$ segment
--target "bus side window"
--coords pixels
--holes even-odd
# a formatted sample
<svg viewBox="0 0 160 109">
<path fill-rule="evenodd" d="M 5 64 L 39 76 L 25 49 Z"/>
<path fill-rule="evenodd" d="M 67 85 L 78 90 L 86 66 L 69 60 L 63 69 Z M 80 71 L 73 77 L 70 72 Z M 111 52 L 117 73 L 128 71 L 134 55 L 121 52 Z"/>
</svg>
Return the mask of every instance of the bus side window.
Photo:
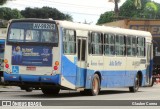
<svg viewBox="0 0 160 109">
<path fill-rule="evenodd" d="M 137 42 L 136 37 L 132 37 L 132 55 L 135 56 L 137 55 Z"/>
<path fill-rule="evenodd" d="M 104 53 L 105 55 L 109 55 L 110 54 L 109 49 L 109 35 L 108 34 L 104 34 Z"/>
<path fill-rule="evenodd" d="M 96 32 L 92 32 L 91 35 L 91 44 L 92 50 L 92 54 L 101 55 L 103 54 L 103 34 L 101 33 Z"/>
<path fill-rule="evenodd" d="M 136 36 L 127 36 L 126 39 L 126 44 L 127 52 L 127 56 L 136 56 L 137 54 L 137 45 Z"/>
<path fill-rule="evenodd" d="M 126 48 L 127 54 L 126 52 L 127 56 L 132 56 L 132 47 L 131 40 L 131 36 L 127 36 L 126 39 Z"/>
<path fill-rule="evenodd" d="M 88 37 L 88 53 L 91 54 L 92 54 L 92 50 L 91 41 L 91 33 L 89 31 L 88 35 L 89 39 Z"/>
<path fill-rule="evenodd" d="M 125 39 L 123 35 L 120 35 L 119 38 L 119 42 L 120 40 L 119 45 L 119 54 L 120 56 L 124 56 L 125 54 Z"/>
<path fill-rule="evenodd" d="M 63 53 L 66 54 L 75 54 L 76 52 L 76 34 L 74 30 L 68 29 L 63 29 Z"/>
<path fill-rule="evenodd" d="M 105 34 L 104 37 L 104 54 L 107 55 L 115 55 L 115 35 L 111 34 Z"/>
<path fill-rule="evenodd" d="M 145 38 L 141 37 L 138 37 L 137 40 L 137 55 L 140 57 L 144 57 L 145 55 Z"/>
</svg>

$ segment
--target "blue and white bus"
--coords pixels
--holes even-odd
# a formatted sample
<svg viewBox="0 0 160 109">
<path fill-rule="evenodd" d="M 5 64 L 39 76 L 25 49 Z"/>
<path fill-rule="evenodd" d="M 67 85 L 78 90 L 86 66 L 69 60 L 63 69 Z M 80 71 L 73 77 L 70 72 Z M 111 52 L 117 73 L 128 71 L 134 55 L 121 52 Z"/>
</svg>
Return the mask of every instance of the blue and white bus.
<svg viewBox="0 0 160 109">
<path fill-rule="evenodd" d="M 62 21 L 47 19 L 21 19 L 17 20 L 10 20 L 8 27 L 7 39 L 5 49 L 6 49 L 5 56 L 4 80 L 11 85 L 16 85 L 22 87 L 26 87 L 40 88 L 44 94 L 58 94 L 61 89 L 70 89 L 80 91 L 82 94 L 97 95 L 102 88 L 119 87 L 124 87 L 128 88 L 132 92 L 138 91 L 139 87 L 142 86 L 150 85 L 152 80 L 152 35 L 148 32 L 133 30 L 117 28 L 83 24 L 66 21 Z"/>
<path fill-rule="evenodd" d="M 5 49 L 4 51 L 6 37 L 7 35 L 7 28 L 0 28 L 0 83 L 1 85 L 4 79 L 3 78 L 4 64 L 4 53 Z"/>
</svg>

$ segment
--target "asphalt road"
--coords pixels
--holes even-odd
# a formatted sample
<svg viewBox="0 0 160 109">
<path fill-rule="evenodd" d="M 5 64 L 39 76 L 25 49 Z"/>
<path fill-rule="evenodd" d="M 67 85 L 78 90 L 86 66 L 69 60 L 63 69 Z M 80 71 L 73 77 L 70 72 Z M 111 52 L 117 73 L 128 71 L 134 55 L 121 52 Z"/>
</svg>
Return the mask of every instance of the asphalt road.
<svg viewBox="0 0 160 109">
<path fill-rule="evenodd" d="M 64 90 L 60 91 L 60 94 L 55 96 L 49 96 L 43 95 L 43 93 L 39 90 L 35 90 L 31 92 L 28 92 L 21 90 L 17 87 L 1 88 L 0 89 L 0 100 L 6 101 L 10 101 L 10 100 L 14 101 L 14 100 L 18 102 L 17 100 L 22 101 L 22 102 L 27 100 L 27 102 L 29 101 L 36 100 L 33 102 L 39 102 L 39 100 L 49 100 L 51 101 L 46 101 L 46 104 L 49 103 L 49 105 L 54 106 L 54 108 L 62 109 L 66 108 L 67 109 L 75 109 L 73 108 L 80 109 L 98 109 L 102 108 L 106 109 L 106 106 L 110 109 L 114 108 L 123 109 L 134 109 L 132 108 L 140 109 L 144 109 L 144 106 L 148 109 L 154 108 L 152 109 L 158 109 L 160 108 L 160 84 L 157 84 L 152 87 L 141 87 L 137 93 L 131 93 L 128 88 L 109 88 L 101 91 L 101 93 L 97 96 L 82 96 L 79 92 L 71 91 L 72 90 L 66 91 Z M 153 106 L 154 104 L 151 106 L 144 105 L 140 106 L 135 106 L 134 101 L 135 99 L 138 103 L 141 102 L 142 105 L 144 101 L 145 102 L 153 103 L 153 102 L 149 100 L 156 100 L 158 101 L 154 101 L 154 103 L 157 103 L 159 106 Z M 132 105 L 130 106 L 123 106 L 124 105 L 128 103 L 128 100 Z M 110 103 L 111 106 L 108 107 L 108 104 L 106 104 L 103 102 Z M 6 107 L 0 106 L 1 109 L 1 107 L 6 108 L 10 108 L 12 107 Z M 45 108 L 45 107 L 38 107 L 38 109 Z M 47 107 L 48 108 L 46 109 L 51 108 L 53 109 L 52 107 L 48 106 Z M 105 105 L 99 107 L 100 104 Z M 91 100 L 98 100 L 93 102 Z M 113 103 L 112 104 L 110 100 L 112 100 Z M 118 104 L 123 105 L 121 106 L 117 106 L 119 105 Z M 30 108 L 34 108 L 32 105 Z M 15 107 L 15 109 L 17 109 L 17 107 Z M 85 104 L 85 107 L 81 107 L 84 106 Z M 125 100 L 127 101 L 122 101 Z M 141 100 L 139 101 L 136 100 Z M 13 109 L 14 107 L 11 108 Z M 29 107 L 24 107 L 27 108 Z"/>
</svg>

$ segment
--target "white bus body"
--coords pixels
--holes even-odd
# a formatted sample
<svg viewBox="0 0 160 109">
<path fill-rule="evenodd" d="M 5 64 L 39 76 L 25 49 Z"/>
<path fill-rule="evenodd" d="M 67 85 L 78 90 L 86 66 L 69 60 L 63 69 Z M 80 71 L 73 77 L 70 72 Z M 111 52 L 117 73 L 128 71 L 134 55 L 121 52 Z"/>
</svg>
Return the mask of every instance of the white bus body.
<svg viewBox="0 0 160 109">
<path fill-rule="evenodd" d="M 5 55 L 5 69 L 4 76 L 5 82 L 15 85 L 30 87 L 41 88 L 44 94 L 51 94 L 58 93 L 60 89 L 69 89 L 78 90 L 80 89 L 82 93 L 87 92 L 92 95 L 98 95 L 100 88 L 113 87 L 129 87 L 130 91 L 135 92 L 138 90 L 139 86 L 143 86 L 151 84 L 152 78 L 152 72 L 151 74 L 152 66 L 152 37 L 149 32 L 125 29 L 119 28 L 99 26 L 95 26 L 64 21 L 59 21 L 36 19 L 23 19 L 21 20 L 14 20 L 10 21 L 5 49 L 7 49 Z M 51 37 L 55 40 L 51 41 L 48 37 Z M 46 42 L 43 40 L 47 40 Z"/>
</svg>

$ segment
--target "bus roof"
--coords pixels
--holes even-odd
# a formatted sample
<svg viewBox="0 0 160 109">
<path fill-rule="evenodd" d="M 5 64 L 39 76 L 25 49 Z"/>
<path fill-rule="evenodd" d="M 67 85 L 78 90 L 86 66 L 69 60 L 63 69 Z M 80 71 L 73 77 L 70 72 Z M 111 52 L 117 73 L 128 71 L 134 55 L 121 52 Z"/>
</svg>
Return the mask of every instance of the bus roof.
<svg viewBox="0 0 160 109">
<path fill-rule="evenodd" d="M 152 37 L 151 33 L 146 31 L 134 30 L 121 28 L 115 27 L 109 27 L 105 26 L 91 25 L 78 23 L 74 23 L 69 21 L 63 21 L 57 20 L 56 22 L 62 27 L 72 29 L 84 30 L 91 31 L 103 32 L 103 33 L 107 32 L 105 33 L 120 34 L 131 35 L 132 37 L 132 35 L 136 36 L 151 37 Z"/>
<path fill-rule="evenodd" d="M 20 21 L 38 21 L 36 20 L 41 21 L 54 21 L 62 27 L 72 29 L 91 31 L 99 32 L 108 33 L 117 34 L 121 34 L 133 36 L 151 37 L 152 37 L 151 33 L 146 31 L 136 30 L 127 29 L 115 27 L 102 26 L 96 25 L 90 25 L 86 24 L 76 23 L 69 21 L 55 20 L 49 19 L 45 19 L 29 18 L 26 18 L 22 19 L 14 19 L 9 21 L 9 22 Z"/>
</svg>

